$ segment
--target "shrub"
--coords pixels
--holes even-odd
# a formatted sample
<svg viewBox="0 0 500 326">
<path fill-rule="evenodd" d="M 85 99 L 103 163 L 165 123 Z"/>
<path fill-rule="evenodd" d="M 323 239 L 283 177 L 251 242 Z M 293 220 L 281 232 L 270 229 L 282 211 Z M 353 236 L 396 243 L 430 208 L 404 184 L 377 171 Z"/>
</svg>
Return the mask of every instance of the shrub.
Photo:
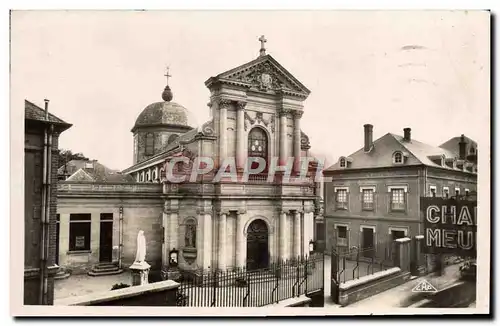
<svg viewBox="0 0 500 326">
<path fill-rule="evenodd" d="M 130 287 L 130 285 L 123 283 L 118 283 L 113 285 L 111 290 L 115 290 L 119 289 L 126 288 Z"/>
</svg>

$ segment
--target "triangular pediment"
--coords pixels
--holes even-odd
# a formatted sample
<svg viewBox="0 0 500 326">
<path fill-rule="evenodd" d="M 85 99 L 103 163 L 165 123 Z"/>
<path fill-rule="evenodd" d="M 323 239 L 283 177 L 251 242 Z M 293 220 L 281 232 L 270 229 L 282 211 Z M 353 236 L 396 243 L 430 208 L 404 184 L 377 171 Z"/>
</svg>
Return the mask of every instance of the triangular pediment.
<svg viewBox="0 0 500 326">
<path fill-rule="evenodd" d="M 95 181 L 95 179 L 82 169 L 81 168 L 78 170 L 65 181 Z"/>
<path fill-rule="evenodd" d="M 307 97 L 311 92 L 289 72 L 283 67 L 273 58 L 269 55 L 265 55 L 245 64 L 220 74 L 207 80 L 206 85 L 209 87 L 216 82 L 222 82 L 231 83 L 249 88 L 253 88 L 262 91 L 287 92 Z"/>
</svg>

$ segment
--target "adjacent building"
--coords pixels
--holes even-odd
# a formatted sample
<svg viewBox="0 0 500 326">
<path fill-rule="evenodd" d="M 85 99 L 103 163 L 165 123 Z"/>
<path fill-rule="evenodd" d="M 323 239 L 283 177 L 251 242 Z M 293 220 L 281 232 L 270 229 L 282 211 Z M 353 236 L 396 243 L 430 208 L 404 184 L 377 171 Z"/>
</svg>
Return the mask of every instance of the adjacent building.
<svg viewBox="0 0 500 326">
<path fill-rule="evenodd" d="M 72 126 L 48 112 L 48 101 L 45 100 L 45 110 L 26 100 L 25 105 L 25 144 L 24 148 L 25 176 L 25 203 L 24 232 L 25 236 L 24 253 L 24 304 L 29 305 L 41 304 L 50 306 L 53 302 L 53 289 L 54 275 L 59 271 L 56 264 L 57 228 L 56 216 L 57 206 L 57 177 L 58 155 L 58 141 L 61 133 Z"/>
<path fill-rule="evenodd" d="M 353 247 L 364 249 L 374 247 L 377 243 L 403 237 L 412 237 L 422 234 L 422 218 L 420 212 L 420 197 L 425 196 L 448 197 L 473 194 L 477 189 L 477 143 L 463 135 L 451 139 L 439 146 L 428 145 L 412 138 L 410 128 L 403 128 L 403 136 L 388 133 L 373 142 L 373 126 L 367 123 L 364 127 L 364 146 L 352 154 L 340 157 L 337 163 L 323 171 L 325 177 L 329 178 L 325 184 L 324 191 L 327 249 L 334 247 L 344 250 Z"/>
</svg>

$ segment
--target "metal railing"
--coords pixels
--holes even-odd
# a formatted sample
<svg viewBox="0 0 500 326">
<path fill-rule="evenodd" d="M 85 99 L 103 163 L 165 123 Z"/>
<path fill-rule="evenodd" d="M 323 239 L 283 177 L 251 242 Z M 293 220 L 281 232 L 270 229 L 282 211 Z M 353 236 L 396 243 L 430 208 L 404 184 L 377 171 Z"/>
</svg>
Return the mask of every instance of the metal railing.
<svg viewBox="0 0 500 326">
<path fill-rule="evenodd" d="M 182 281 L 179 288 L 178 301 L 178 306 L 213 307 L 258 307 L 278 303 L 284 300 L 320 291 L 324 289 L 324 253 L 315 253 L 310 256 L 273 263 L 267 268 L 255 270 L 238 269 L 223 271 L 206 272 L 194 273 Z"/>
<path fill-rule="evenodd" d="M 332 266 L 335 266 L 336 271 L 332 270 L 333 273 L 337 272 L 337 279 L 339 283 L 344 283 L 350 280 L 356 279 L 368 275 L 394 267 L 396 243 L 393 241 L 387 241 L 383 242 L 380 242 L 369 248 L 361 248 L 354 246 L 350 248 L 342 247 L 336 247 L 332 248 L 332 252 L 331 259 L 336 261 L 332 262 Z"/>
</svg>

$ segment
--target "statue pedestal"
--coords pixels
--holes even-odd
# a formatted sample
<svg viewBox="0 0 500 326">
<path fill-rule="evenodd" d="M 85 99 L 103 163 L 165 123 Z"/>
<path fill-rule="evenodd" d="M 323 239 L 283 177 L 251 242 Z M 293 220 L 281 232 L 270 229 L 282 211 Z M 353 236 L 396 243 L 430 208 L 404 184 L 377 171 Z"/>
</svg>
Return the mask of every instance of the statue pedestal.
<svg viewBox="0 0 500 326">
<path fill-rule="evenodd" d="M 176 267 L 167 267 L 167 269 L 163 270 L 162 273 L 162 277 L 164 280 L 168 280 L 179 281 L 181 276 L 180 270 Z"/>
<path fill-rule="evenodd" d="M 132 280 L 132 286 L 143 285 L 145 285 L 149 283 L 148 281 L 148 277 L 151 266 L 146 262 L 144 261 L 142 262 L 134 262 L 129 268 L 131 272 Z"/>
</svg>

